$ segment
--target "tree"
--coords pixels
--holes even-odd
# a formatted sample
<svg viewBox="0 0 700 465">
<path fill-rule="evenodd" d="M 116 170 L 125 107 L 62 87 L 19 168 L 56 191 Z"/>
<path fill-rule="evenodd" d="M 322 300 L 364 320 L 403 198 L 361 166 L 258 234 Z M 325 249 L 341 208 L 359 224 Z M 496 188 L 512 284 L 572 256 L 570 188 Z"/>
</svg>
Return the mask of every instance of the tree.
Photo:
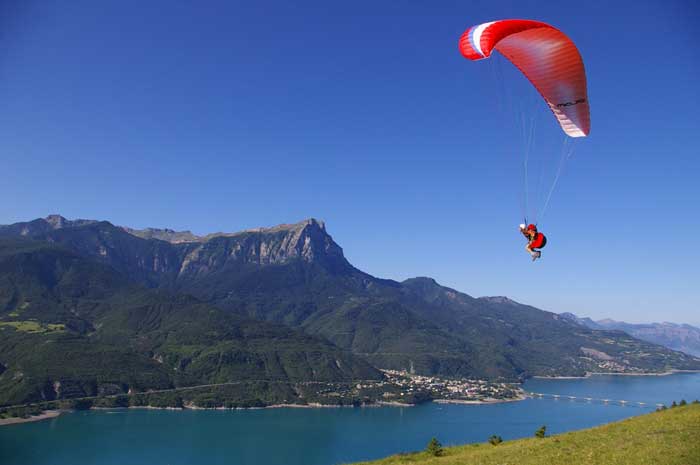
<svg viewBox="0 0 700 465">
<path fill-rule="evenodd" d="M 682 399 L 679 404 L 680 406 L 684 406 L 688 404 L 687 403 L 685 399 Z"/>
<path fill-rule="evenodd" d="M 444 451 L 443 447 L 442 449 L 442 444 L 434 437 L 433 437 L 428 444 L 426 450 L 430 455 L 435 456 L 439 456 L 443 455 Z"/>
<path fill-rule="evenodd" d="M 544 438 L 546 435 L 546 427 L 547 426 L 543 425 L 535 432 L 535 437 L 540 438 Z"/>
<path fill-rule="evenodd" d="M 677 407 L 677 404 L 675 400 L 672 402 L 671 408 Z"/>
<path fill-rule="evenodd" d="M 489 439 L 489 443 L 495 446 L 499 444 L 503 441 L 501 437 L 497 435 L 492 435 Z"/>
</svg>

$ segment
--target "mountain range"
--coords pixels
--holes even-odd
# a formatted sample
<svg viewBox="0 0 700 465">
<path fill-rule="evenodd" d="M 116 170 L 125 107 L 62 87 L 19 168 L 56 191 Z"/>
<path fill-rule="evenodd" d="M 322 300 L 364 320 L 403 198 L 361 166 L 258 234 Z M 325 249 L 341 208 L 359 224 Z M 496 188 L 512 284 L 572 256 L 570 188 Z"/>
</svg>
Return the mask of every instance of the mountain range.
<svg viewBox="0 0 700 465">
<path fill-rule="evenodd" d="M 381 368 L 452 377 L 519 380 L 532 376 L 578 376 L 593 372 L 658 372 L 673 369 L 700 369 L 700 359 L 634 337 L 622 331 L 591 328 L 573 319 L 499 297 L 475 298 L 421 277 L 400 282 L 376 278 L 350 265 L 322 222 L 311 219 L 294 224 L 202 236 L 165 229 L 137 230 L 94 220 L 68 220 L 58 215 L 0 227 L 0 405 L 38 400 L 253 380 L 286 383 L 291 391 L 298 382 L 349 382 L 382 379 Z"/>
<path fill-rule="evenodd" d="M 561 315 L 592 329 L 607 330 L 618 330 L 623 331 L 639 339 L 667 347 L 674 350 L 683 352 L 700 358 L 700 328 L 687 324 L 680 324 L 668 322 L 636 324 L 617 321 L 610 319 L 603 319 L 595 321 L 589 318 L 581 318 L 571 313 L 562 313 Z"/>
</svg>

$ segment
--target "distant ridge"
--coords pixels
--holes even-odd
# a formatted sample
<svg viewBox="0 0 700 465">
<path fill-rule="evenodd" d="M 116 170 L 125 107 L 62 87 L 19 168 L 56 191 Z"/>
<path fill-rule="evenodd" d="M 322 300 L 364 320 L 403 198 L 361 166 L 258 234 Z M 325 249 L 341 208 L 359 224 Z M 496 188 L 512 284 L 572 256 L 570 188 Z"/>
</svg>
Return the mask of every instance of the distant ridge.
<svg viewBox="0 0 700 465">
<path fill-rule="evenodd" d="M 98 221 L 82 219 L 69 220 L 58 214 L 51 214 L 46 217 L 27 222 L 21 222 L 8 225 L 0 225 L 0 235 L 12 236 L 16 235 L 23 236 L 29 236 L 60 229 L 78 227 L 96 223 Z"/>
<path fill-rule="evenodd" d="M 692 355 L 700 357 L 700 328 L 687 324 L 680 324 L 668 322 L 657 323 L 633 324 L 607 318 L 595 321 L 586 317 L 579 317 L 571 313 L 562 313 L 561 316 L 573 322 L 592 329 L 603 330 L 619 330 L 638 338 Z"/>
<path fill-rule="evenodd" d="M 148 228 L 142 229 L 134 229 L 127 227 L 122 227 L 123 230 L 132 235 L 145 239 L 156 239 L 166 241 L 174 244 L 188 242 L 199 242 L 203 240 L 201 237 L 195 235 L 189 231 L 175 231 L 171 229 Z"/>
<path fill-rule="evenodd" d="M 270 227 L 258 227 L 236 232 L 220 232 L 212 233 L 202 236 L 197 236 L 188 230 L 182 231 L 175 231 L 171 229 L 148 228 L 142 229 L 134 229 L 122 226 L 123 230 L 135 236 L 147 239 L 157 239 L 166 241 L 174 244 L 188 242 L 204 242 L 217 237 L 232 237 L 248 233 L 260 233 L 267 234 L 279 232 L 286 232 L 301 231 L 307 226 L 317 226 L 320 230 L 325 231 L 325 222 L 310 218 L 299 222 L 291 224 L 282 224 Z"/>
<path fill-rule="evenodd" d="M 132 235 L 144 239 L 154 239 L 161 240 L 175 244 L 190 242 L 204 242 L 219 237 L 233 237 L 245 234 L 255 233 L 268 234 L 283 232 L 299 232 L 308 226 L 314 227 L 325 233 L 326 231 L 325 222 L 314 218 L 309 218 L 298 222 L 287 224 L 281 224 L 269 227 L 260 227 L 232 232 L 217 232 L 199 236 L 188 230 L 178 231 L 167 228 L 156 228 L 150 227 L 142 229 L 137 229 L 124 226 L 116 226 Z M 69 220 L 59 214 L 51 214 L 46 217 L 26 222 L 21 222 L 8 225 L 0 225 L 0 234 L 30 236 L 55 230 L 80 227 L 97 223 L 101 221 L 83 219 Z"/>
</svg>

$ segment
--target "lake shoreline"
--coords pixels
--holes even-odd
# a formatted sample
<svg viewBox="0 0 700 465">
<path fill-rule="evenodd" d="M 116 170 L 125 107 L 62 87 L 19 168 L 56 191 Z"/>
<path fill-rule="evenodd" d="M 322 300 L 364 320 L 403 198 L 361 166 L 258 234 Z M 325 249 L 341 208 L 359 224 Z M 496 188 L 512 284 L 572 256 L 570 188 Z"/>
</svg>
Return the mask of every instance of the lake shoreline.
<svg viewBox="0 0 700 465">
<path fill-rule="evenodd" d="M 33 415 L 27 418 L 15 417 L 0 419 L 0 426 L 28 423 L 46 420 L 50 419 L 55 418 L 65 412 L 61 410 L 47 410 L 38 415 Z"/>
<path fill-rule="evenodd" d="M 214 410 L 229 411 L 244 411 L 287 408 L 296 409 L 321 409 L 344 408 L 369 408 L 396 407 L 403 408 L 414 407 L 418 404 L 384 401 L 378 401 L 374 403 L 358 405 L 324 404 L 317 403 L 301 404 L 274 404 L 258 407 L 203 407 L 188 405 L 181 408 L 173 407 L 140 406 L 118 407 L 92 407 L 87 410 L 105 411 L 134 409 L 151 410 L 167 410 L 174 411 L 197 410 L 210 411 Z M 16 417 L 0 419 L 0 426 L 20 424 L 46 420 L 58 417 L 64 413 L 71 413 L 77 410 L 47 410 L 38 415 L 25 418 Z M 495 404 L 525 400 L 529 396 L 523 395 L 516 398 L 506 399 L 471 400 L 449 399 L 434 399 L 428 402 L 448 404 L 479 405 Z"/>
<path fill-rule="evenodd" d="M 275 404 L 257 407 L 200 407 L 192 405 L 187 405 L 181 408 L 173 407 L 138 406 L 120 407 L 91 407 L 90 410 L 106 410 L 139 409 L 185 411 L 183 410 L 255 410 L 289 408 L 296 409 L 319 409 L 348 408 L 413 407 L 418 404 L 403 403 L 394 401 L 379 401 L 369 404 L 362 404 L 358 406 L 352 405 L 310 403 L 306 404 L 293 404 L 289 403 Z M 654 376 L 659 377 L 687 373 L 700 373 L 700 370 L 672 370 L 661 373 L 588 373 L 584 376 L 533 376 L 532 379 L 555 380 L 579 380 L 586 379 L 596 376 Z M 526 393 L 513 398 L 501 399 L 490 398 L 485 400 L 439 399 L 433 399 L 429 401 L 438 404 L 483 405 L 498 404 L 521 401 L 530 398 Z M 47 410 L 38 415 L 34 415 L 27 418 L 13 417 L 0 419 L 0 427 L 4 426 L 42 421 L 58 417 L 63 413 L 76 411 L 75 410 Z"/>
<path fill-rule="evenodd" d="M 414 408 L 389 408 L 376 402 L 361 408 L 341 408 L 334 406 L 295 405 L 280 400 L 269 402 L 265 409 L 241 409 L 237 411 L 192 411 L 174 412 L 169 409 L 141 408 L 106 408 L 111 402 L 94 402 L 102 405 L 93 412 L 78 410 L 52 421 L 31 423 L 23 426 L 0 428 L 0 462 L 46 465 L 74 465 L 77 457 L 98 457 L 110 463 L 148 463 L 144 458 L 175 465 L 190 464 L 195 456 L 197 463 L 221 463 L 224 455 L 230 460 L 243 462 L 248 457 L 254 458 L 257 465 L 325 465 L 331 463 L 353 463 L 424 448 L 431 436 L 446 445 L 482 443 L 494 434 L 506 440 L 503 446 L 484 445 L 487 451 L 499 450 L 517 438 L 531 438 L 534 432 L 544 424 L 551 435 L 595 427 L 654 411 L 657 404 L 671 405 L 673 400 L 685 399 L 691 403 L 700 391 L 700 374 L 685 374 L 680 376 L 646 377 L 613 376 L 565 381 L 535 380 L 525 390 L 566 395 L 585 395 L 601 399 L 631 399 L 629 405 L 527 399 L 523 402 L 514 401 L 519 391 L 509 393 L 510 401 L 493 402 L 501 395 L 462 397 L 490 401 L 480 404 L 460 403 L 458 391 L 431 402 L 421 403 Z M 632 401 L 642 401 L 647 405 L 631 408 Z M 33 404 L 24 410 L 39 412 Z M 381 401 L 397 401 L 401 398 L 382 398 Z M 554 439 L 544 439 L 544 447 Z M 314 452 L 300 455 L 299 450 Z M 210 403 L 203 406 L 213 407 L 219 404 Z M 435 459 L 449 462 L 449 457 Z"/>
<path fill-rule="evenodd" d="M 532 379 L 559 380 L 565 380 L 569 379 L 573 380 L 580 379 L 587 379 L 596 376 L 667 376 L 675 374 L 692 373 L 700 373 L 700 370 L 669 370 L 669 371 L 657 373 L 630 373 L 608 372 L 603 372 L 587 373 L 583 376 L 532 376 Z"/>
<path fill-rule="evenodd" d="M 482 400 L 472 400 L 450 399 L 436 399 L 431 402 L 442 404 L 449 404 L 472 405 L 482 405 L 497 404 L 513 402 L 517 402 L 528 399 L 530 397 L 526 395 L 522 395 L 514 398 L 494 399 Z"/>
</svg>

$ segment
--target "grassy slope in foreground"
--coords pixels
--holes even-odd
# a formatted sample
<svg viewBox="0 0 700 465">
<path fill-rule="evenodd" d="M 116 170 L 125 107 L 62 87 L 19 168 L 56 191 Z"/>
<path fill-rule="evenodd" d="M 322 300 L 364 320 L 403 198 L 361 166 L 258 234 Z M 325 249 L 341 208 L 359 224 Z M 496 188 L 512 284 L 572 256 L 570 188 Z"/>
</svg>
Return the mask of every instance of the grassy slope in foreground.
<svg viewBox="0 0 700 465">
<path fill-rule="evenodd" d="M 573 465 L 586 464 L 595 465 L 608 464 L 653 465 L 660 464 L 673 465 L 700 464 L 700 405 L 687 405 L 624 420 L 590 429 L 566 433 L 541 439 L 533 438 L 509 441 L 493 446 L 487 443 L 445 448 L 443 456 L 433 457 L 424 452 L 398 455 L 377 461 L 363 463 L 377 465 L 402 464 L 418 464 L 461 465 L 470 464 L 527 465 L 558 464 Z"/>
</svg>

